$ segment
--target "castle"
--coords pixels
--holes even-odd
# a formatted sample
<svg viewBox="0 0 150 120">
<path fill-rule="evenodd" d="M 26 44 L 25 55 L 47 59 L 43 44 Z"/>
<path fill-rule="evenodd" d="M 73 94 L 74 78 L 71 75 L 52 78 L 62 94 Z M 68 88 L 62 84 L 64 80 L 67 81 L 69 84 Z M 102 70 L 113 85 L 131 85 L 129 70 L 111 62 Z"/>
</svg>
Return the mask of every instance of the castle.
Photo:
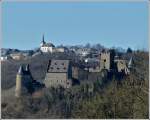
<svg viewBox="0 0 150 120">
<path fill-rule="evenodd" d="M 65 88 L 67 88 L 71 87 L 73 83 L 73 79 L 77 79 L 81 78 L 82 74 L 86 73 L 85 78 L 88 78 L 88 73 L 92 72 L 95 73 L 99 73 L 104 70 L 108 72 L 109 73 L 116 73 L 120 74 L 127 75 L 130 73 L 130 69 L 129 65 L 131 66 L 132 59 L 131 58 L 129 63 L 128 65 L 128 61 L 121 59 L 117 58 L 116 60 L 115 55 L 115 51 L 113 50 L 105 50 L 101 52 L 98 59 L 99 59 L 99 63 L 95 64 L 84 63 L 78 64 L 74 66 L 72 65 L 70 60 L 50 60 L 48 66 L 46 76 L 44 82 L 47 88 L 48 87 L 56 87 L 61 86 Z"/>
<path fill-rule="evenodd" d="M 94 65 L 95 68 L 92 68 L 93 65 L 89 67 L 87 63 L 83 64 L 84 63 L 79 64 L 76 66 L 72 66 L 72 64 L 70 60 L 57 60 L 55 59 L 49 60 L 49 63 L 47 68 L 47 72 L 45 78 L 44 83 L 41 83 L 33 79 L 29 67 L 29 65 L 26 66 L 25 71 L 23 67 L 24 66 L 20 66 L 16 78 L 16 87 L 15 96 L 18 97 L 19 97 L 27 93 L 33 94 L 37 91 L 45 87 L 56 87 L 60 86 L 64 88 L 70 88 L 73 84 L 73 79 L 77 79 L 82 78 L 79 76 L 82 76 L 82 73 L 86 73 L 87 76 L 85 76 L 85 78 L 89 78 L 87 77 L 89 73 L 92 72 L 98 73 L 104 70 L 108 72 L 109 73 L 120 73 L 126 75 L 128 75 L 132 66 L 132 57 L 128 63 L 127 62 L 127 61 L 122 59 L 116 58 L 115 57 L 115 51 L 113 50 L 105 50 L 101 52 L 98 59 L 99 59 L 99 63 Z M 98 70 L 93 70 L 96 69 Z"/>
</svg>

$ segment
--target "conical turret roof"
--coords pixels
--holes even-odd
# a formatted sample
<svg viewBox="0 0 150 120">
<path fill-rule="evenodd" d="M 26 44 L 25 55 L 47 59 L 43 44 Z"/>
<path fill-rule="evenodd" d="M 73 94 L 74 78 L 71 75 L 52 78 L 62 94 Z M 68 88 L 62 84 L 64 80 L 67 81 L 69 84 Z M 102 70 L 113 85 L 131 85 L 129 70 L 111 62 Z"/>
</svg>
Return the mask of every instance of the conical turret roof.
<svg viewBox="0 0 150 120">
<path fill-rule="evenodd" d="M 128 64 L 128 67 L 131 68 L 133 63 L 133 58 L 131 57 Z"/>
<path fill-rule="evenodd" d="M 22 75 L 24 70 L 23 71 L 23 67 L 22 64 L 19 68 L 18 73 L 16 73 Z"/>
<path fill-rule="evenodd" d="M 27 64 L 25 69 L 26 71 L 30 71 L 29 66 L 29 64 Z"/>
</svg>

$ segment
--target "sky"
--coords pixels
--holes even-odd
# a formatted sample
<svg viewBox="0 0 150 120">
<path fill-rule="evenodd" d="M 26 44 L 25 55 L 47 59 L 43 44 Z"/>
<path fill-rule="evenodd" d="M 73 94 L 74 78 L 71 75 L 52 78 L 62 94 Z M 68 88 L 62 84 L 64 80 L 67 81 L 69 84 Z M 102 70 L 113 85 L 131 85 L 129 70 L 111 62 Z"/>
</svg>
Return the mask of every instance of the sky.
<svg viewBox="0 0 150 120">
<path fill-rule="evenodd" d="M 3 2 L 2 5 L 2 48 L 14 48 L 24 50 L 33 49 L 39 46 L 42 39 L 44 33 L 46 43 L 47 42 L 51 42 L 55 45 L 85 45 L 86 43 L 95 44 L 99 43 L 107 47 L 121 47 L 125 49 L 129 47 L 133 49 L 148 49 L 148 2 L 86 2 Z"/>
</svg>

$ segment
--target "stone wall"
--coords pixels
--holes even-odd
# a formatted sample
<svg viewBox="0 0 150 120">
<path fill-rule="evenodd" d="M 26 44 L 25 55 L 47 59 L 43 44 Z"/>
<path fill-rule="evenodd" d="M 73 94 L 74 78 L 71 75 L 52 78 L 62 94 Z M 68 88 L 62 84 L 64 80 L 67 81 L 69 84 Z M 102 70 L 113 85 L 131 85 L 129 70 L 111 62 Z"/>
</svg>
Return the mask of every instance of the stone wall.
<svg viewBox="0 0 150 120">
<path fill-rule="evenodd" d="M 47 72 L 46 77 L 44 82 L 46 87 L 52 87 L 50 86 L 56 87 L 61 86 L 65 88 L 69 87 L 68 86 L 68 82 L 67 73 L 48 73 Z"/>
</svg>

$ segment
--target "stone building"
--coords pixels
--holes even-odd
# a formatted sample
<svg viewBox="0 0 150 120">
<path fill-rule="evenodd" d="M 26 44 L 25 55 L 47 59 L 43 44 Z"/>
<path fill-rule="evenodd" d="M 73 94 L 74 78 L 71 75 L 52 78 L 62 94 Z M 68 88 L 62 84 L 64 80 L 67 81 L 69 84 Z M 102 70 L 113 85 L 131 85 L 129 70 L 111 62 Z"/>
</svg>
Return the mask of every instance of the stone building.
<svg viewBox="0 0 150 120">
<path fill-rule="evenodd" d="M 44 82 L 47 88 L 48 87 L 56 87 L 61 86 L 65 88 L 68 88 L 72 86 L 72 73 L 71 64 L 69 60 L 50 60 L 49 63 L 46 76 Z"/>
<path fill-rule="evenodd" d="M 24 66 L 20 66 L 20 67 L 16 76 L 16 84 L 15 95 L 16 97 L 20 97 L 27 94 L 32 94 L 38 90 L 44 87 L 44 84 L 39 83 L 38 81 L 34 80 L 31 74 L 29 67 L 29 65 L 27 65 L 25 71 L 23 67 Z"/>
</svg>

